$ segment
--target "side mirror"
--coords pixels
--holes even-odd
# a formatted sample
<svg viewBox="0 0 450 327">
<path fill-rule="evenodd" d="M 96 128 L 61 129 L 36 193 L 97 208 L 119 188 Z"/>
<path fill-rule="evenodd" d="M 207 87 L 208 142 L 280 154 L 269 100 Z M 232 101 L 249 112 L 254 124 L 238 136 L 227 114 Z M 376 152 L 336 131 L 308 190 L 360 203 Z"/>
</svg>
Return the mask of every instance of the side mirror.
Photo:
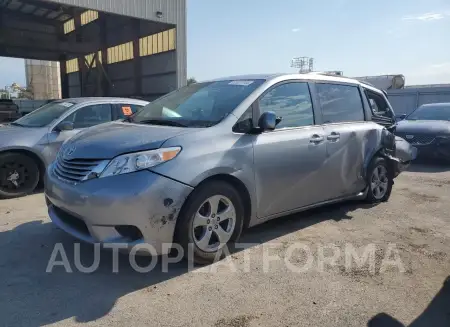
<svg viewBox="0 0 450 327">
<path fill-rule="evenodd" d="M 66 122 L 62 122 L 56 126 L 55 130 L 58 131 L 69 131 L 74 129 L 74 124 L 72 122 L 64 121 Z"/>
<path fill-rule="evenodd" d="M 267 111 L 269 112 L 264 112 L 260 117 L 258 123 L 258 127 L 263 131 L 270 130 L 274 130 L 279 122 L 281 122 L 281 118 L 278 118 L 274 112 L 272 111 Z"/>
<path fill-rule="evenodd" d="M 407 115 L 405 114 L 403 114 L 399 116 L 399 120 L 404 120 L 405 119 Z"/>
</svg>

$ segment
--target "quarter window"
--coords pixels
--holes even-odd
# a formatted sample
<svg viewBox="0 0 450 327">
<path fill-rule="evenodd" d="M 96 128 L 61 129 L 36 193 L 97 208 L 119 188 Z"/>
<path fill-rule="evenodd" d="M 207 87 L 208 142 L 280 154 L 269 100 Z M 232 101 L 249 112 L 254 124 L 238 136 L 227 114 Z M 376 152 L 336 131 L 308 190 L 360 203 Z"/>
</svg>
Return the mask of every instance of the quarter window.
<svg viewBox="0 0 450 327">
<path fill-rule="evenodd" d="M 65 120 L 73 123 L 75 129 L 85 128 L 97 125 L 103 123 L 110 122 L 112 119 L 111 106 L 108 104 L 99 104 L 97 105 L 89 105 L 79 109 L 73 113 L 68 117 Z"/>
<path fill-rule="evenodd" d="M 379 116 L 392 119 L 394 118 L 394 115 L 387 102 L 384 98 L 384 97 L 379 94 L 376 93 L 369 90 L 365 90 L 365 92 L 372 110 L 373 114 Z"/>
<path fill-rule="evenodd" d="M 317 91 L 322 109 L 323 119 L 324 123 L 332 123 L 347 122 L 364 121 L 364 111 L 362 101 L 358 87 L 349 85 L 318 83 L 317 86 Z"/>
<path fill-rule="evenodd" d="M 308 84 L 303 82 L 292 82 L 276 86 L 267 93 L 260 99 L 259 103 L 260 113 L 272 111 L 282 120 L 277 126 L 276 129 L 289 128 L 314 125 L 314 117 L 312 103 L 310 94 Z"/>
</svg>

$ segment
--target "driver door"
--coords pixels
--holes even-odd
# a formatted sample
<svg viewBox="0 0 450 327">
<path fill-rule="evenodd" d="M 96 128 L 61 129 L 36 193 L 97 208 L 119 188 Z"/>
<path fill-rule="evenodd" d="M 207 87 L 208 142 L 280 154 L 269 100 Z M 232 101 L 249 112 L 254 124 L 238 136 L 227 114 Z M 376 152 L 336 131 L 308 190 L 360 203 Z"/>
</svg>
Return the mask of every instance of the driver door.
<svg viewBox="0 0 450 327">
<path fill-rule="evenodd" d="M 112 121 L 112 108 L 110 104 L 96 104 L 92 105 L 89 105 L 79 108 L 67 117 L 62 119 L 59 123 L 66 122 L 72 122 L 75 129 L 66 131 L 59 131 L 54 128 L 49 132 L 48 136 L 47 157 L 49 157 L 49 162 L 53 162 L 56 158 L 57 153 L 62 144 L 68 139 L 77 134 L 84 129 L 90 127 L 103 123 Z"/>
<path fill-rule="evenodd" d="M 255 137 L 254 146 L 254 164 L 257 198 L 258 196 L 258 217 L 262 218 L 303 207 L 323 201 L 323 194 L 328 185 L 328 181 L 323 181 L 322 177 L 323 167 L 326 160 L 326 150 L 325 133 L 323 127 L 315 124 L 315 112 L 310 93 L 308 83 L 300 81 L 293 81 L 275 86 L 259 99 L 258 103 L 260 112 L 273 111 L 281 120 L 275 130 L 261 133 Z"/>
</svg>

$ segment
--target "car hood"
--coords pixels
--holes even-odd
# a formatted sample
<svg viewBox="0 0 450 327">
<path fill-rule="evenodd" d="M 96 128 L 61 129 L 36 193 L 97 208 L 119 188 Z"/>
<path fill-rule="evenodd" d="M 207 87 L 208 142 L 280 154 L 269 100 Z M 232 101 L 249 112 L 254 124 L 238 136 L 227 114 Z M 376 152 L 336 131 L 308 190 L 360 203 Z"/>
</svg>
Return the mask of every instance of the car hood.
<svg viewBox="0 0 450 327">
<path fill-rule="evenodd" d="M 436 134 L 434 135 L 441 134 L 450 134 L 450 121 L 442 121 L 420 120 L 404 120 L 399 122 L 398 123 L 396 129 L 396 133 L 417 133 Z"/>
<path fill-rule="evenodd" d="M 28 144 L 28 142 L 34 143 L 46 134 L 48 128 L 31 128 L 16 126 L 5 124 L 0 124 L 0 146 L 13 145 L 21 145 L 24 143 Z"/>
<path fill-rule="evenodd" d="M 176 136 L 187 133 L 193 132 L 197 129 L 191 128 L 183 128 L 166 126 L 148 125 L 119 122 L 113 122 L 89 128 L 77 134 L 66 142 L 61 150 L 63 152 L 71 149 L 70 159 L 111 159 L 121 154 L 156 149 L 162 146 L 165 141 Z"/>
</svg>

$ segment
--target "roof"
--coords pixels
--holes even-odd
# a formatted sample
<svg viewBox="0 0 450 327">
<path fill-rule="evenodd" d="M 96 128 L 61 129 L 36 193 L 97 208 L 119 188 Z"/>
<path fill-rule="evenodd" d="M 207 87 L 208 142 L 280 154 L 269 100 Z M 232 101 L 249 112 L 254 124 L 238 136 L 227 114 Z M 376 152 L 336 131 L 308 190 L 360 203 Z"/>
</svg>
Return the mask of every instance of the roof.
<svg viewBox="0 0 450 327">
<path fill-rule="evenodd" d="M 137 99 L 128 98 L 114 97 L 81 97 L 79 98 L 69 98 L 56 100 L 54 101 L 63 102 L 71 102 L 75 104 L 84 103 L 84 102 L 99 101 L 125 101 L 130 102 L 130 101 L 138 103 L 139 102 L 143 102 L 148 103 L 148 101 Z"/>
<path fill-rule="evenodd" d="M 231 76 L 220 78 L 213 79 L 209 81 L 239 80 L 252 80 L 259 79 L 270 80 L 282 77 L 285 79 L 310 80 L 328 81 L 337 82 L 341 82 L 354 84 L 367 86 L 367 83 L 362 82 L 355 79 L 347 78 L 343 77 L 326 75 L 318 73 L 295 74 L 285 73 L 277 73 L 273 74 L 253 74 L 245 75 Z"/>
</svg>

